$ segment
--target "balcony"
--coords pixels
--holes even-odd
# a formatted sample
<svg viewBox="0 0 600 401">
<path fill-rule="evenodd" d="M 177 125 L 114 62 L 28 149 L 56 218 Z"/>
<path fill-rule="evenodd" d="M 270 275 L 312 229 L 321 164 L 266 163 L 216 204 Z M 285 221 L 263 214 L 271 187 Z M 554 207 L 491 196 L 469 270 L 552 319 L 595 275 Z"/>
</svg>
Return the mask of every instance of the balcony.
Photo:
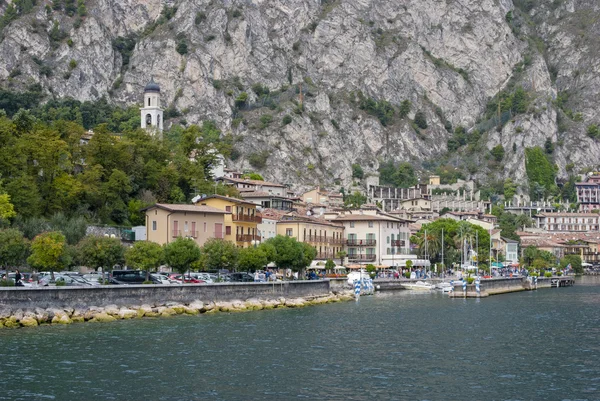
<svg viewBox="0 0 600 401">
<path fill-rule="evenodd" d="M 359 255 L 353 254 L 355 255 L 348 255 L 349 262 L 350 261 L 356 261 L 360 262 L 361 261 L 368 262 L 372 262 L 376 260 L 376 256 L 375 254 L 365 255 Z"/>
<path fill-rule="evenodd" d="M 315 259 L 320 259 L 324 260 L 329 259 L 333 259 L 335 258 L 332 252 L 320 252 L 316 255 Z"/>
<path fill-rule="evenodd" d="M 236 241 L 239 242 L 251 242 L 252 240 L 259 241 L 261 240 L 261 236 L 260 235 L 244 234 L 236 234 Z"/>
<path fill-rule="evenodd" d="M 404 247 L 405 245 L 405 241 L 403 240 L 392 240 L 391 242 L 391 246 L 394 247 Z"/>
<path fill-rule="evenodd" d="M 237 215 L 232 215 L 232 221 L 235 222 L 242 222 L 255 223 L 259 224 L 262 223 L 262 217 L 260 216 L 255 216 L 239 214 L 235 214 Z"/>
<path fill-rule="evenodd" d="M 330 238 L 332 237 L 328 238 L 328 243 L 331 244 L 343 245 L 345 242 L 346 241 L 342 238 Z"/>
<path fill-rule="evenodd" d="M 376 244 L 376 240 L 374 239 L 347 239 L 346 241 L 346 245 L 351 246 L 375 246 Z"/>
<path fill-rule="evenodd" d="M 308 242 L 327 243 L 328 241 L 328 237 L 324 236 L 310 235 L 308 236 L 306 236 L 306 240 L 304 241 Z"/>
</svg>

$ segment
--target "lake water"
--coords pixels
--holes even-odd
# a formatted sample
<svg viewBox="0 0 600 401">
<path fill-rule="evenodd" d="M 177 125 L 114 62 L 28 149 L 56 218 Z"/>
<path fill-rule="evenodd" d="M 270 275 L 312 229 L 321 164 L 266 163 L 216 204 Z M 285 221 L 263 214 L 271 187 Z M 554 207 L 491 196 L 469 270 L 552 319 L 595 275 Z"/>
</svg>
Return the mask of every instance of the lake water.
<svg viewBox="0 0 600 401">
<path fill-rule="evenodd" d="M 443 294 L 426 294 L 407 291 L 364 297 L 358 302 L 340 303 L 307 308 L 124 321 L 105 324 L 80 324 L 0 331 L 0 400 L 13 400 L 336 400 L 600 400 L 600 286 L 578 285 L 571 288 L 549 289 L 498 296 L 480 300 L 449 299 Z"/>
</svg>

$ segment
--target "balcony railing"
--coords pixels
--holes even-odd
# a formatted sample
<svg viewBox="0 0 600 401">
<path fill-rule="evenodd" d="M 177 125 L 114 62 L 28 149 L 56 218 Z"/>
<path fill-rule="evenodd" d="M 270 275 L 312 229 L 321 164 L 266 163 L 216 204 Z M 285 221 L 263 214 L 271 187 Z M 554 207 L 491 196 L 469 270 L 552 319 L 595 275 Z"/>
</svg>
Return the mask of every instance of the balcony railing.
<svg viewBox="0 0 600 401">
<path fill-rule="evenodd" d="M 394 247 L 404 247 L 405 245 L 405 241 L 403 240 L 392 240 L 391 242 L 391 246 Z"/>
<path fill-rule="evenodd" d="M 259 224 L 262 223 L 262 217 L 260 216 L 255 216 L 239 214 L 234 214 L 236 215 L 232 215 L 232 221 L 237 222 L 246 222 L 255 223 Z"/>
<path fill-rule="evenodd" d="M 261 240 L 261 236 L 260 235 L 244 234 L 236 234 L 236 241 L 239 242 L 251 242 L 252 240 L 259 241 Z"/>
<path fill-rule="evenodd" d="M 331 252 L 320 252 L 316 255 L 315 259 L 333 259 L 335 258 L 333 253 Z"/>
<path fill-rule="evenodd" d="M 343 245 L 345 242 L 346 241 L 342 238 L 328 238 L 328 243 L 330 244 L 334 244 Z"/>
<path fill-rule="evenodd" d="M 347 239 L 345 243 L 349 246 L 372 246 L 376 245 L 376 240 L 374 239 Z"/>
<path fill-rule="evenodd" d="M 376 260 L 376 256 L 375 254 L 365 255 L 359 255 L 353 254 L 355 255 L 348 255 L 349 262 L 350 261 L 374 261 Z"/>
</svg>

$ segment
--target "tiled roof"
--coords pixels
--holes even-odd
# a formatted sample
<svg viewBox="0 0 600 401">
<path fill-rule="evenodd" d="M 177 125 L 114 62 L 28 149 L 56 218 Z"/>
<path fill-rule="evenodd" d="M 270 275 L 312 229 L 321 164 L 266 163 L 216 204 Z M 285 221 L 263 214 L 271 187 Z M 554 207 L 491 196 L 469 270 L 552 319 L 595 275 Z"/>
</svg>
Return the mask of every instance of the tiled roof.
<svg viewBox="0 0 600 401">
<path fill-rule="evenodd" d="M 333 221 L 391 221 L 398 222 L 404 220 L 395 217 L 378 215 L 358 214 L 348 214 L 344 215 L 340 215 Z"/>
<path fill-rule="evenodd" d="M 202 198 L 195 204 L 199 204 L 208 199 L 219 199 L 229 201 L 233 203 L 241 204 L 245 204 L 249 205 L 256 206 L 256 204 L 239 199 L 231 197 L 219 195 L 211 195 L 204 198 Z"/>
<path fill-rule="evenodd" d="M 229 214 L 231 213 L 229 212 L 209 206 L 205 205 L 176 204 L 164 204 L 158 203 L 154 205 L 149 207 L 142 210 L 148 210 L 156 207 L 164 210 L 176 212 L 185 212 L 206 213 Z"/>
<path fill-rule="evenodd" d="M 549 213 L 541 213 L 537 214 L 537 216 L 548 217 L 588 217 L 592 218 L 593 217 L 597 218 L 599 215 L 595 213 L 573 213 L 563 212 L 565 213 L 556 212 L 552 213 L 548 212 Z"/>
<path fill-rule="evenodd" d="M 247 192 L 244 192 L 240 195 L 244 198 L 262 198 L 266 197 L 273 198 L 288 200 L 288 198 L 282 196 L 276 195 L 274 195 L 268 192 L 264 191 L 251 191 Z"/>
</svg>

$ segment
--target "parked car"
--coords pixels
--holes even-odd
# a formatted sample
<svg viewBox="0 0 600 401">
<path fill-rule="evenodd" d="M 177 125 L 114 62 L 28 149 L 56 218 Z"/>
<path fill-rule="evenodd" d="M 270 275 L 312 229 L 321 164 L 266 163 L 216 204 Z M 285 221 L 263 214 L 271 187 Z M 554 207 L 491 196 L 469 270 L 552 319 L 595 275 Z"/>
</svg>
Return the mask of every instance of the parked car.
<svg viewBox="0 0 600 401">
<path fill-rule="evenodd" d="M 206 283 L 202 280 L 200 280 L 191 276 L 185 276 L 184 279 L 184 283 L 188 283 L 197 284 Z M 181 283 L 181 274 L 177 274 L 175 275 L 170 277 L 175 280 L 179 283 Z"/>
<path fill-rule="evenodd" d="M 108 281 L 112 284 L 143 284 L 146 280 L 146 272 L 139 270 L 114 270 L 112 273 L 112 278 Z M 151 274 L 149 278 L 153 284 L 160 284 L 162 283 L 159 279 L 153 278 Z"/>
<path fill-rule="evenodd" d="M 83 287 L 87 286 L 91 286 L 92 284 L 80 277 L 60 274 L 56 274 L 53 281 L 50 275 L 46 276 L 42 279 L 40 279 L 39 284 L 41 286 L 59 285 L 72 286 L 79 286 Z"/>
<path fill-rule="evenodd" d="M 177 281 L 174 280 L 172 280 L 165 274 L 155 273 L 151 273 L 151 277 L 159 281 L 160 281 L 161 284 L 171 284 Z"/>
<path fill-rule="evenodd" d="M 209 274 L 207 273 L 201 273 L 193 272 L 189 274 L 191 275 L 190 276 L 198 280 L 200 280 L 206 283 L 213 283 L 213 281 Z"/>
<path fill-rule="evenodd" d="M 235 273 L 231 273 L 229 276 L 229 281 L 234 282 L 253 282 L 255 281 L 253 276 L 247 273 L 241 272 L 237 272 Z"/>
</svg>

